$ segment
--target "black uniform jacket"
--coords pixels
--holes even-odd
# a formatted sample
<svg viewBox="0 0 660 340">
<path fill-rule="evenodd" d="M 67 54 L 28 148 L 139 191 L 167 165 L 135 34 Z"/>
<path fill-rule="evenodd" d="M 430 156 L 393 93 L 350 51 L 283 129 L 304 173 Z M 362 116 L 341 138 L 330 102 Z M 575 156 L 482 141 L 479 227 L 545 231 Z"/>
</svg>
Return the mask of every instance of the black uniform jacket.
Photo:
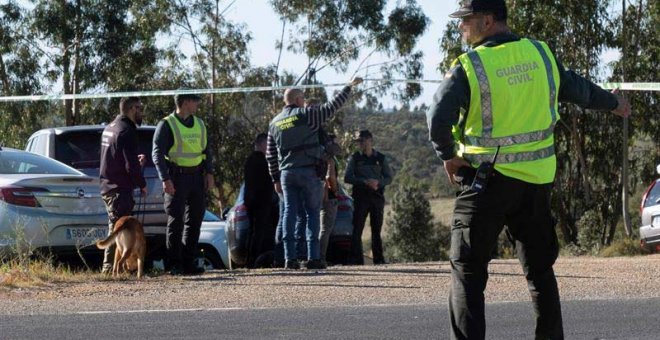
<svg viewBox="0 0 660 340">
<path fill-rule="evenodd" d="M 102 135 L 101 142 L 100 176 L 101 184 L 101 194 L 105 195 L 115 190 L 130 191 L 137 187 L 142 188 L 146 186 L 145 180 L 142 174 L 137 155 L 138 143 L 137 127 L 126 115 L 119 114 L 116 119 L 105 128 Z"/>
</svg>

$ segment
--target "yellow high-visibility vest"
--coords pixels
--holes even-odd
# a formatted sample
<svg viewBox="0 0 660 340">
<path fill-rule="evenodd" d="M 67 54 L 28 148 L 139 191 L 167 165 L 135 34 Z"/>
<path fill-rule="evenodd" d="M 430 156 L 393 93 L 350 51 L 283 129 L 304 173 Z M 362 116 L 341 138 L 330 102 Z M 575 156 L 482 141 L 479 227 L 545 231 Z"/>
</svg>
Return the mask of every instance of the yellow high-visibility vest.
<svg viewBox="0 0 660 340">
<path fill-rule="evenodd" d="M 554 57 L 545 43 L 527 39 L 523 39 L 491 47 L 479 46 L 474 50 L 460 56 L 455 62 L 460 62 L 467 75 L 470 88 L 469 112 L 461 112 L 458 126 L 453 126 L 453 133 L 459 144 L 458 154 L 477 167 L 482 162 L 492 160 L 499 145 L 500 151 L 496 161 L 495 169 L 504 175 L 535 184 L 550 183 L 554 181 L 556 169 L 556 160 L 554 146 L 554 128 L 559 118 L 558 107 L 559 71 Z"/>
<path fill-rule="evenodd" d="M 168 161 L 182 167 L 191 167 L 200 165 L 206 158 L 204 151 L 207 145 L 207 138 L 205 125 L 201 119 L 194 116 L 194 124 L 190 128 L 181 123 L 174 113 L 172 113 L 163 119 L 168 123 L 174 138 L 174 142 L 168 153 L 165 157 Z"/>
</svg>

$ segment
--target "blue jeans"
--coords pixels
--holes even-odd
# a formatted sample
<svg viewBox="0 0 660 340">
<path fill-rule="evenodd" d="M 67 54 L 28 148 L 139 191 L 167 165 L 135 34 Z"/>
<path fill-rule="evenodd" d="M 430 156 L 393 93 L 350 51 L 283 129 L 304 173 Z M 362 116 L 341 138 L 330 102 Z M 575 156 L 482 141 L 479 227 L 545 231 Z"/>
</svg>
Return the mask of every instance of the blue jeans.
<svg viewBox="0 0 660 340">
<path fill-rule="evenodd" d="M 304 167 L 283 170 L 281 173 L 281 182 L 284 199 L 283 238 L 285 259 L 291 261 L 297 259 L 296 239 L 295 226 L 298 219 L 297 214 L 301 206 L 304 208 L 307 222 L 306 226 L 307 258 L 310 260 L 320 260 L 320 254 L 319 232 L 320 226 L 320 211 L 322 188 L 322 182 L 317 176 L 314 167 Z"/>
<path fill-rule="evenodd" d="M 298 210 L 295 228 L 296 248 L 298 258 L 307 258 L 307 253 L 306 237 L 305 234 L 307 221 L 304 207 L 301 203 Z M 284 197 L 282 193 L 278 193 L 279 199 L 279 219 L 277 224 L 275 237 L 274 260 L 275 263 L 283 265 L 284 263 L 283 228 L 284 210 Z"/>
</svg>

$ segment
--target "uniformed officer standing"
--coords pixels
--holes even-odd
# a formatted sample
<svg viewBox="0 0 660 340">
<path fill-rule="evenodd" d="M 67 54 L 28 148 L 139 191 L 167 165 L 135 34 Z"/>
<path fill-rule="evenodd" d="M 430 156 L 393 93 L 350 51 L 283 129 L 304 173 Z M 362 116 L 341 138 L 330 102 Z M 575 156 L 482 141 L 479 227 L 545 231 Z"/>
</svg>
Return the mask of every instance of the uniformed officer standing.
<svg viewBox="0 0 660 340">
<path fill-rule="evenodd" d="M 285 108 L 270 123 L 268 139 L 267 158 L 269 165 L 269 170 L 276 192 L 283 193 L 284 203 L 283 232 L 285 265 L 285 269 L 299 269 L 294 232 L 297 212 L 300 205 L 304 206 L 307 218 L 306 235 L 308 260 L 305 266 L 309 269 L 321 269 L 326 268 L 320 259 L 319 227 L 322 186 L 321 178 L 326 173 L 318 173 L 323 161 L 321 157 L 322 149 L 319 138 L 319 128 L 328 119 L 346 102 L 352 87 L 362 82 L 362 78 L 355 78 L 334 97 L 332 101 L 320 106 L 304 107 L 304 93 L 298 89 L 289 89 L 284 93 Z"/>
<path fill-rule="evenodd" d="M 101 194 L 107 210 L 109 219 L 109 234 L 113 230 L 115 222 L 121 217 L 131 215 L 135 204 L 133 194 L 134 188 L 140 188 L 142 195 L 146 195 L 146 183 L 141 171 L 145 161 L 145 155 L 136 153 L 139 145 L 137 131 L 137 126 L 141 125 L 143 105 L 138 97 L 125 97 L 120 100 L 120 114 L 103 130 L 101 142 L 100 179 Z M 105 249 L 102 269 L 102 273 L 109 273 L 113 265 L 115 246 L 110 247 Z"/>
<path fill-rule="evenodd" d="M 152 156 L 160 178 L 163 182 L 164 205 L 168 218 L 166 241 L 167 255 L 166 267 L 172 275 L 191 274 L 199 274 L 204 272 L 204 268 L 198 267 L 195 262 L 201 225 L 206 206 L 205 194 L 207 189 L 214 189 L 212 154 L 207 142 L 207 131 L 203 121 L 194 115 L 202 98 L 194 94 L 178 94 L 174 97 L 177 110 L 158 122 L 154 136 Z"/>
<path fill-rule="evenodd" d="M 491 253 L 505 224 L 516 242 L 517 253 L 527 280 L 536 316 L 536 339 L 563 339 L 563 330 L 559 294 L 553 266 L 558 254 L 558 243 L 550 208 L 550 194 L 556 168 L 553 129 L 559 119 L 558 102 L 573 102 L 585 108 L 611 111 L 620 116 L 630 115 L 630 106 L 624 99 L 606 91 L 571 71 L 566 71 L 544 42 L 521 38 L 511 33 L 506 23 L 507 12 L 504 0 L 463 0 L 461 8 L 450 16 L 462 20 L 459 26 L 464 41 L 472 46 L 473 50 L 460 56 L 455 62 L 436 94 L 427 114 L 431 142 L 444 163 L 445 171 L 450 181 L 456 183 L 461 176 L 462 190 L 456 198 L 451 236 L 450 258 L 452 269 L 449 303 L 452 339 L 483 339 L 485 335 L 484 292 L 488 276 L 487 269 Z M 488 171 L 488 163 L 495 158 L 494 171 Z M 482 172 L 474 170 L 481 165 Z"/>
<path fill-rule="evenodd" d="M 353 223 L 353 231 L 351 249 L 352 264 L 364 265 L 362 242 L 362 234 L 368 215 L 370 218 L 372 245 L 373 263 L 377 265 L 386 263 L 384 258 L 381 234 L 385 201 L 384 196 L 384 186 L 391 184 L 393 178 L 391 169 L 385 156 L 373 148 L 373 136 L 367 129 L 357 132 L 354 141 L 359 143 L 360 150 L 350 156 L 345 173 L 344 181 L 353 185 L 352 195 L 354 204 Z"/>
</svg>

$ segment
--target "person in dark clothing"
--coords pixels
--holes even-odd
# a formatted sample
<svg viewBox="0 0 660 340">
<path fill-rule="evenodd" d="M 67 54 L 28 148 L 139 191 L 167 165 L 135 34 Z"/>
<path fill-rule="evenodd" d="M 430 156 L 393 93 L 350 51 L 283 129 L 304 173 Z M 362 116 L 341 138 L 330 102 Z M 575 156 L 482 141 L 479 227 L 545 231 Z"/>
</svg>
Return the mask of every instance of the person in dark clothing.
<svg viewBox="0 0 660 340">
<path fill-rule="evenodd" d="M 383 154 L 373 149 L 373 135 L 367 130 L 358 131 L 354 140 L 359 143 L 360 151 L 356 152 L 349 158 L 345 174 L 344 181 L 353 185 L 352 195 L 354 204 L 353 225 L 353 231 L 351 248 L 352 264 L 364 265 L 362 242 L 362 234 L 367 216 L 370 217 L 372 244 L 373 263 L 377 265 L 386 263 L 384 258 L 381 235 L 384 207 L 384 186 L 391 184 L 393 176 L 386 158 Z"/>
<path fill-rule="evenodd" d="M 267 133 L 259 133 L 255 139 L 254 144 L 254 150 L 247 159 L 244 164 L 244 177 L 245 185 L 244 202 L 248 209 L 248 214 L 250 222 L 251 234 L 248 250 L 248 268 L 254 267 L 255 261 L 259 255 L 272 249 L 273 242 L 275 235 L 274 225 L 272 224 L 271 213 L 274 192 L 269 172 L 265 154 L 267 147 Z"/>
<path fill-rule="evenodd" d="M 461 20 L 459 27 L 463 38 L 473 49 L 457 58 L 439 88 L 427 113 L 430 139 L 444 166 L 449 181 L 460 185 L 452 220 L 450 258 L 452 274 L 449 299 L 450 339 L 485 339 L 484 292 L 488 277 L 488 263 L 504 224 L 515 241 L 515 246 L 530 292 L 536 320 L 535 339 L 564 339 L 559 293 L 553 267 L 558 254 L 558 242 L 550 207 L 550 195 L 556 171 L 556 159 L 554 151 L 554 127 L 559 119 L 557 102 L 571 102 L 590 109 L 607 110 L 624 117 L 630 115 L 630 107 L 625 99 L 602 89 L 574 72 L 566 70 L 544 42 L 528 39 L 522 39 L 510 32 L 506 23 L 507 9 L 503 0 L 471 0 L 461 2 L 461 8 L 450 16 Z"/>
<path fill-rule="evenodd" d="M 141 125 L 143 105 L 138 97 L 125 97 L 120 100 L 120 113 L 103 131 L 101 141 L 100 178 L 101 195 L 106 207 L 109 219 L 109 234 L 113 230 L 115 222 L 121 217 L 131 215 L 134 207 L 133 190 L 138 187 L 144 197 L 147 193 L 146 182 L 142 174 L 141 168 L 146 160 L 144 155 L 137 155 L 138 143 L 137 126 Z M 105 249 L 102 269 L 102 273 L 110 273 L 113 264 L 115 245 Z"/>
<path fill-rule="evenodd" d="M 206 206 L 206 191 L 214 188 L 212 153 L 208 144 L 206 128 L 202 120 L 194 115 L 202 98 L 194 94 L 177 94 L 175 97 L 176 111 L 161 120 L 158 124 L 154 135 L 152 157 L 160 178 L 163 182 L 164 207 L 168 217 L 166 240 L 167 255 L 166 268 L 172 275 L 193 274 L 201 274 L 205 270 L 195 264 L 201 225 Z"/>
</svg>

